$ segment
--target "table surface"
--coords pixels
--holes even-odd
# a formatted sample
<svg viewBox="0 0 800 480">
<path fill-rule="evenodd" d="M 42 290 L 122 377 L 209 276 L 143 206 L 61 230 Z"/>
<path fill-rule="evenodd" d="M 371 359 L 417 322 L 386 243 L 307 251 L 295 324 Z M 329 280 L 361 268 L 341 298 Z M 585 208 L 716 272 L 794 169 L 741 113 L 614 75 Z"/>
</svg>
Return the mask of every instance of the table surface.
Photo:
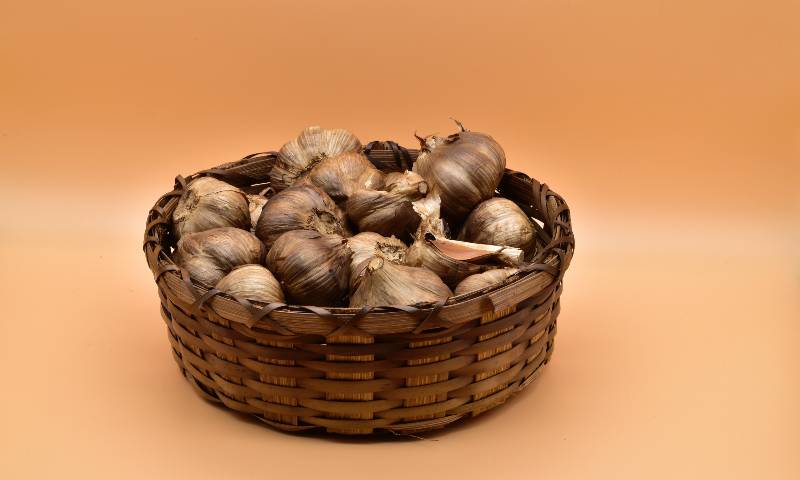
<svg viewBox="0 0 800 480">
<path fill-rule="evenodd" d="M 696 478 L 800 478 L 800 259 L 797 248 L 800 232 L 800 65 L 797 3 L 731 6 L 728 2 L 513 2 L 502 7 L 456 2 L 337 3 L 237 2 L 139 3 L 122 7 L 99 2 L 0 4 L 0 156 L 2 160 L 0 248 L 0 369 L 4 386 L 0 401 L 0 477 L 5 478 Z M 414 133 L 451 132 L 450 115 L 473 129 L 490 133 L 505 147 L 509 166 L 543 180 L 566 198 L 572 209 L 578 249 L 566 278 L 554 358 L 537 381 L 501 408 L 422 439 L 396 438 L 373 440 L 286 435 L 203 401 L 183 382 L 171 357 L 154 284 L 140 247 L 145 216 L 157 196 L 171 188 L 172 178 L 259 151 L 275 149 L 309 123 L 350 128 L 363 140 L 394 139 L 411 147 Z"/>
</svg>

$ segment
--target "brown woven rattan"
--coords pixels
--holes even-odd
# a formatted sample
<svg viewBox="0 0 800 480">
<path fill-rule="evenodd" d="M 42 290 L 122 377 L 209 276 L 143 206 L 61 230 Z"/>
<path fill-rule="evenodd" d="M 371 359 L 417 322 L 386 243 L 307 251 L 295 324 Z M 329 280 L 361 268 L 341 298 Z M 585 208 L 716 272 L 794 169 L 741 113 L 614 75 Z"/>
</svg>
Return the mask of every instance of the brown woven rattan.
<svg viewBox="0 0 800 480">
<path fill-rule="evenodd" d="M 540 241 L 534 258 L 506 283 L 435 304 L 412 307 L 382 307 L 354 309 L 252 303 L 197 284 L 169 259 L 174 247 L 171 216 L 188 180 L 205 175 L 215 176 L 252 193 L 268 187 L 268 173 L 277 154 L 268 151 L 176 180 L 175 189 L 160 198 L 148 215 L 143 248 L 156 281 L 174 358 L 185 377 L 202 397 L 254 416 L 275 427 L 290 431 L 321 430 L 344 434 L 411 433 L 440 428 L 466 416 L 473 416 L 499 405 L 535 379 L 552 354 L 563 277 L 572 256 L 574 244 L 568 207 L 561 197 L 541 183 L 521 173 L 507 170 L 498 191 L 544 225 L 538 231 Z M 385 172 L 409 169 L 418 153 L 391 142 L 372 142 L 363 149 L 372 162 Z"/>
</svg>

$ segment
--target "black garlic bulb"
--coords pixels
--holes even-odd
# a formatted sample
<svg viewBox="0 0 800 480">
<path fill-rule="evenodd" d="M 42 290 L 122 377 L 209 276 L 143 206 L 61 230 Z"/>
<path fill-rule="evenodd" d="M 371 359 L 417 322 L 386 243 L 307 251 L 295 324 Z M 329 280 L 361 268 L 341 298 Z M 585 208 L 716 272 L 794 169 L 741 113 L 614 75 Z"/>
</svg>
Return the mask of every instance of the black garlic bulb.
<svg viewBox="0 0 800 480">
<path fill-rule="evenodd" d="M 349 265 L 351 253 L 343 237 L 333 234 L 324 234 L 308 230 L 295 230 L 284 233 L 275 241 L 266 258 L 266 265 L 280 282 L 289 300 L 296 304 L 320 306 L 340 306 L 345 304 L 348 293 L 349 281 Z"/>
<path fill-rule="evenodd" d="M 241 190 L 227 183 L 211 177 L 200 177 L 190 181 L 181 197 L 173 214 L 174 235 L 179 239 L 185 234 L 198 232 L 221 227 L 235 227 L 250 230 L 250 218 L 247 197 Z"/>
<path fill-rule="evenodd" d="M 238 298 L 266 303 L 273 303 L 278 302 L 283 303 L 285 299 L 279 283 L 272 273 L 263 266 L 254 264 L 240 266 L 235 268 L 219 281 L 216 286 L 217 289 Z"/>
<path fill-rule="evenodd" d="M 310 183 L 325 191 L 334 201 L 339 202 L 345 201 L 356 191 L 362 189 L 374 190 L 383 187 L 383 174 L 373 166 L 366 156 L 358 152 L 346 152 L 336 156 L 323 159 L 312 168 L 298 183 Z"/>
<path fill-rule="evenodd" d="M 401 264 L 405 263 L 405 255 L 408 247 L 400 240 L 394 237 L 386 237 L 374 232 L 362 232 L 347 239 L 347 244 L 352 253 L 350 264 L 350 283 L 351 289 L 354 289 L 354 285 L 361 271 L 372 258 L 379 257 L 394 263 Z"/>
<path fill-rule="evenodd" d="M 412 305 L 439 301 L 449 298 L 452 294 L 450 288 L 434 273 L 424 268 L 411 267 L 397 264 L 380 257 L 373 257 L 364 268 L 357 283 L 357 288 L 350 298 L 350 307 L 404 305 Z"/>
<path fill-rule="evenodd" d="M 458 223 L 465 218 L 472 209 L 482 201 L 492 197 L 502 178 L 506 164 L 505 155 L 500 145 L 489 135 L 468 131 L 459 123 L 461 131 L 446 137 L 429 136 L 425 138 L 420 138 L 421 151 L 412 169 L 422 176 L 428 183 L 432 191 L 442 198 L 442 213 L 445 218 L 454 223 Z"/>
<path fill-rule="evenodd" d="M 406 172 L 402 176 L 390 178 L 391 183 L 387 184 L 384 191 L 380 190 L 359 190 L 352 195 L 345 205 L 345 209 L 349 218 L 355 223 L 360 231 L 369 231 L 378 233 L 385 236 L 395 235 L 402 238 L 410 238 L 411 234 L 416 230 L 420 222 L 420 216 L 415 212 L 412 203 L 424 197 L 428 190 L 428 185 L 420 176 L 412 172 Z"/>
<path fill-rule="evenodd" d="M 518 272 L 518 268 L 497 268 L 480 273 L 471 275 L 463 279 L 456 287 L 454 291 L 455 295 L 460 295 L 479 290 L 499 284 Z"/>
<path fill-rule="evenodd" d="M 271 187 L 281 190 L 291 185 L 310 170 L 323 159 L 336 156 L 345 152 L 361 152 L 361 143 L 352 133 L 343 129 L 323 129 L 318 126 L 312 126 L 305 129 L 294 139 L 284 145 L 281 149 L 274 165 L 270 172 Z"/>
<path fill-rule="evenodd" d="M 536 232 L 530 218 L 512 201 L 504 198 L 496 197 L 479 204 L 469 215 L 465 221 L 458 239 L 470 242 L 509 246 L 519 248 L 529 254 L 534 249 L 536 240 Z"/>
<path fill-rule="evenodd" d="M 178 242 L 173 261 L 180 267 L 188 272 L 191 278 L 209 287 L 214 286 L 229 272 L 234 268 L 241 265 L 261 263 L 265 252 L 262 242 L 250 232 L 234 227 L 222 227 L 184 235 Z"/>
<path fill-rule="evenodd" d="M 295 185 L 274 195 L 263 208 L 255 229 L 255 233 L 265 244 L 268 249 L 272 246 L 276 239 L 286 232 L 294 230 L 307 230 L 314 231 L 324 234 L 334 234 L 342 236 L 350 236 L 350 232 L 345 215 L 328 195 L 316 186 L 310 185 Z"/>
</svg>

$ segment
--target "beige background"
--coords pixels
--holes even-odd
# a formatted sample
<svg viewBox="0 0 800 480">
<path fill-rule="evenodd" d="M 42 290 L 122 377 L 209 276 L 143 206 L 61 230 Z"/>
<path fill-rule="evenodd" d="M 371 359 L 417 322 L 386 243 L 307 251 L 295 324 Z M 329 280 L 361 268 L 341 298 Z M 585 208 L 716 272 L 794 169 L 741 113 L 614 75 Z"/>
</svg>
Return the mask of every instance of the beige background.
<svg viewBox="0 0 800 480">
<path fill-rule="evenodd" d="M 0 306 L 0 477 L 5 478 L 771 478 L 800 479 L 800 234 L 800 35 L 798 2 L 638 1 L 380 2 L 376 1 L 52 2 L 0 0 Z M 503 408 L 423 441 L 366 442 L 283 435 L 201 401 L 177 373 L 159 314 L 156 290 L 140 247 L 145 215 L 157 197 L 171 187 L 173 177 L 281 145 L 309 123 L 350 128 L 364 141 L 391 138 L 413 146 L 412 133 L 452 132 L 449 115 L 493 136 L 505 147 L 509 165 L 548 183 L 571 203 L 578 248 L 565 284 L 555 355 L 540 380 Z"/>
</svg>

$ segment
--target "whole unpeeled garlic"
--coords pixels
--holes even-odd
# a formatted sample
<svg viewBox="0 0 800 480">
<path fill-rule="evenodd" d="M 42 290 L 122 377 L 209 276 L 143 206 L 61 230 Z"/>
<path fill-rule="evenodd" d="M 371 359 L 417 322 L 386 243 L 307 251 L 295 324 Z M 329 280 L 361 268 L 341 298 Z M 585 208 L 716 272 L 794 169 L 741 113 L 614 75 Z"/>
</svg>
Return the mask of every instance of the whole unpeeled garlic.
<svg viewBox="0 0 800 480">
<path fill-rule="evenodd" d="M 456 287 L 454 291 L 455 295 L 460 295 L 492 286 L 502 282 L 519 271 L 517 268 L 497 268 L 480 273 L 471 275 L 463 279 Z"/>
<path fill-rule="evenodd" d="M 325 191 L 334 201 L 339 202 L 347 200 L 354 192 L 360 189 L 374 190 L 383 187 L 383 175 L 361 152 L 345 152 L 335 156 L 324 158 L 311 169 L 299 182 L 313 184 Z"/>
<path fill-rule="evenodd" d="M 251 226 L 250 231 L 255 232 L 256 225 L 260 216 L 264 206 L 268 200 L 264 195 L 258 195 L 248 194 L 247 196 L 249 211 L 250 212 Z"/>
<path fill-rule="evenodd" d="M 345 207 L 348 216 L 357 225 L 359 230 L 376 232 L 386 236 L 393 235 L 404 238 L 409 237 L 417 228 L 420 222 L 420 217 L 413 208 L 412 202 L 423 198 L 428 191 L 428 185 L 419 175 L 413 172 L 408 171 L 401 175 L 390 177 L 384 191 L 378 190 L 360 190 L 352 194 Z"/>
<path fill-rule="evenodd" d="M 428 182 L 432 192 L 436 193 L 442 198 L 442 213 L 445 218 L 456 223 L 462 220 L 480 202 L 492 197 L 500 182 L 504 173 L 506 163 L 503 148 L 490 136 L 482 133 L 470 132 L 457 122 L 461 131 L 444 138 L 431 135 L 424 138 L 416 137 L 420 140 L 421 151 L 413 167 L 414 171 L 418 173 Z"/>
<path fill-rule="evenodd" d="M 421 217 L 420 225 L 416 233 L 414 242 L 409 248 L 406 255 L 406 265 L 423 266 L 437 274 L 450 286 L 454 286 L 467 276 L 501 266 L 518 266 L 523 262 L 524 252 L 518 248 L 474 243 L 447 239 L 444 234 L 443 224 L 439 216 L 439 207 L 440 199 L 433 194 L 424 199 L 413 203 L 414 207 Z"/>
<path fill-rule="evenodd" d="M 269 200 L 264 207 L 257 223 L 255 233 L 265 244 L 269 250 L 277 238 L 287 231 L 298 230 L 310 230 L 325 234 L 334 234 L 342 236 L 350 236 L 345 215 L 327 194 L 316 186 L 310 185 L 295 185 L 278 193 Z"/>
<path fill-rule="evenodd" d="M 400 240 L 394 237 L 385 237 L 377 233 L 367 231 L 355 235 L 347 239 L 347 244 L 352 253 L 350 264 L 350 282 L 351 290 L 354 289 L 356 282 L 361 271 L 365 268 L 368 261 L 375 257 L 379 257 L 398 264 L 403 264 L 405 260 L 405 255 L 408 247 Z"/>
<path fill-rule="evenodd" d="M 266 265 L 280 281 L 289 300 L 298 304 L 320 306 L 336 306 L 344 304 L 347 296 L 349 283 L 349 264 L 351 252 L 346 245 L 347 241 L 343 237 L 333 234 L 324 234 L 308 230 L 293 230 L 283 234 L 275 241 L 266 258 Z"/>
<path fill-rule="evenodd" d="M 459 239 L 470 242 L 517 247 L 528 253 L 533 249 L 536 241 L 536 233 L 530 218 L 512 201 L 504 198 L 496 197 L 480 203 L 468 216 L 458 237 Z"/>
<path fill-rule="evenodd" d="M 190 182 L 181 196 L 172 217 L 175 237 L 180 239 L 184 234 L 200 232 L 214 228 L 225 227 L 234 227 L 250 229 L 250 219 L 247 199 L 245 194 L 239 189 L 227 183 L 211 177 L 199 177 Z"/>
<path fill-rule="evenodd" d="M 362 143 L 351 133 L 343 129 L 323 129 L 318 126 L 312 126 L 305 129 L 294 139 L 284 145 L 281 149 L 274 165 L 270 172 L 271 185 L 276 189 L 281 190 L 291 185 L 324 158 L 338 155 L 344 152 L 360 152 Z"/>
<path fill-rule="evenodd" d="M 229 272 L 236 266 L 248 264 L 256 264 L 261 262 L 265 251 L 262 242 L 250 232 L 234 227 L 222 227 L 199 232 L 185 234 L 178 242 L 174 257 L 174 262 L 183 269 L 187 270 L 191 278 L 208 286 L 214 286 Z"/>
<path fill-rule="evenodd" d="M 235 297 L 267 303 L 281 302 L 285 301 L 284 295 L 278 282 L 269 270 L 260 265 L 254 264 L 249 264 L 234 268 L 217 283 L 216 288 Z"/>
<path fill-rule="evenodd" d="M 360 274 L 358 285 L 350 300 L 350 307 L 404 305 L 432 302 L 449 298 L 452 294 L 450 288 L 434 273 L 426 269 L 395 264 L 381 257 L 373 257 Z"/>
</svg>

